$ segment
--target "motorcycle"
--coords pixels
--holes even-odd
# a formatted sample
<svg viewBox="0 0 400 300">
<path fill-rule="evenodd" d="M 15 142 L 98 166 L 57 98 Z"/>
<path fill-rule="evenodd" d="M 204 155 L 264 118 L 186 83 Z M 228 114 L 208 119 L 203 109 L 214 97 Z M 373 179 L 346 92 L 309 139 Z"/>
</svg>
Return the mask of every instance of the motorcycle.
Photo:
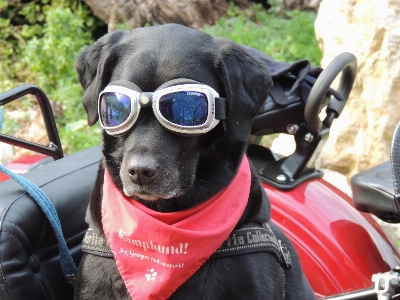
<svg viewBox="0 0 400 300">
<path fill-rule="evenodd" d="M 323 179 L 323 173 L 315 168 L 315 161 L 329 135 L 329 130 L 334 120 L 339 117 L 345 105 L 355 79 L 357 67 L 356 59 L 351 53 L 343 53 L 337 57 L 323 70 L 308 70 L 306 75 L 296 72 L 289 66 L 274 79 L 275 85 L 261 110 L 254 120 L 247 155 L 259 174 L 260 179 L 271 202 L 273 221 L 288 235 L 299 254 L 303 269 L 317 297 L 321 299 L 395 299 L 396 289 L 400 287 L 400 252 L 370 215 L 372 214 L 387 222 L 395 223 L 400 222 L 400 214 L 396 205 L 399 201 L 398 192 L 395 201 L 389 161 L 352 177 L 353 199 Z M 70 277 L 65 278 L 60 239 L 64 240 L 74 264 L 78 266 L 81 255 L 80 245 L 87 227 L 84 218 L 90 194 L 101 157 L 101 151 L 98 146 L 64 157 L 51 107 L 45 93 L 37 86 L 26 84 L 0 95 L 0 107 L 29 94 L 36 98 L 42 113 L 49 140 L 47 147 L 9 136 L 0 133 L 0 141 L 44 154 L 47 158 L 38 158 L 24 175 L 25 179 L 39 188 L 50 200 L 58 217 L 64 235 L 60 238 L 41 205 L 35 203 L 36 197 L 30 195 L 31 185 L 22 187 L 13 180 L 3 178 L 0 184 L 0 299 L 73 299 L 73 290 Z M 293 134 L 297 149 L 290 156 L 282 157 L 261 145 L 261 138 L 272 133 Z M 293 92 L 301 77 L 303 86 L 298 93 Z M 332 83 L 341 77 L 337 89 L 331 89 Z M 320 121 L 320 111 L 326 107 L 326 117 Z"/>
</svg>

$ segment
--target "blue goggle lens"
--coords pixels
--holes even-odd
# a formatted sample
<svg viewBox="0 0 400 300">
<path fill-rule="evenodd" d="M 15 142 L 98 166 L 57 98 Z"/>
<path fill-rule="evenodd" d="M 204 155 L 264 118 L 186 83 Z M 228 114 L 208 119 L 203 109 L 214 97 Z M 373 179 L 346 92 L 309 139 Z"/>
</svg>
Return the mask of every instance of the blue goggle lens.
<svg viewBox="0 0 400 300">
<path fill-rule="evenodd" d="M 109 127 L 113 127 L 118 126 L 124 123 L 129 117 L 131 113 L 131 101 L 130 97 L 122 94 L 113 92 L 108 92 L 110 93 L 105 93 L 101 96 L 100 101 L 100 119 L 104 126 Z"/>
<path fill-rule="evenodd" d="M 208 113 L 208 101 L 206 96 L 202 93 L 190 91 L 182 91 L 180 92 L 176 92 L 170 93 L 166 95 L 161 96 L 159 100 L 159 110 L 161 114 L 165 119 L 174 124 L 182 126 L 198 126 L 203 124 L 207 121 Z"/>
</svg>

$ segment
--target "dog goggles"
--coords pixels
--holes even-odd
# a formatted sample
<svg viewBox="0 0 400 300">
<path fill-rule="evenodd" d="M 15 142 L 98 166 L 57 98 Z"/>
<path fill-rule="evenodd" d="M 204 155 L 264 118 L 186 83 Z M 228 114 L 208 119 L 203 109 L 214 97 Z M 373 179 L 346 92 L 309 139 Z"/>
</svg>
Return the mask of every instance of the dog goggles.
<svg viewBox="0 0 400 300">
<path fill-rule="evenodd" d="M 141 107 L 152 106 L 155 115 L 162 126 L 171 131 L 181 134 L 201 134 L 210 131 L 218 124 L 220 119 L 225 119 L 225 98 L 219 98 L 218 93 L 212 88 L 203 84 L 181 84 L 159 89 L 153 93 L 149 92 L 141 92 L 137 86 L 129 82 L 129 86 L 135 88 L 135 90 L 120 85 L 117 82 L 109 84 L 99 95 L 98 104 L 98 109 L 101 126 L 111 135 L 118 135 L 126 132 L 135 124 L 138 118 Z"/>
</svg>

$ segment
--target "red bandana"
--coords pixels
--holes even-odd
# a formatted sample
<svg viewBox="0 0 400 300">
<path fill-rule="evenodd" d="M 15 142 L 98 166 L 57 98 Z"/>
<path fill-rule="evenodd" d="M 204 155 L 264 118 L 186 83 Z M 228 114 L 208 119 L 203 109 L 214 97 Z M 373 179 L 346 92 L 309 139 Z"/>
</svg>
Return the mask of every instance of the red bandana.
<svg viewBox="0 0 400 300">
<path fill-rule="evenodd" d="M 248 160 L 244 157 L 238 172 L 229 186 L 211 199 L 194 208 L 183 211 L 168 213 L 160 213 L 149 209 L 131 198 L 127 198 L 114 186 L 108 173 L 105 173 L 102 208 L 102 218 L 103 228 L 108 242 L 116 260 L 117 266 L 132 299 L 166 299 L 201 267 L 205 262 L 222 244 L 233 230 L 244 211 L 247 204 L 250 188 L 251 175 Z"/>
</svg>

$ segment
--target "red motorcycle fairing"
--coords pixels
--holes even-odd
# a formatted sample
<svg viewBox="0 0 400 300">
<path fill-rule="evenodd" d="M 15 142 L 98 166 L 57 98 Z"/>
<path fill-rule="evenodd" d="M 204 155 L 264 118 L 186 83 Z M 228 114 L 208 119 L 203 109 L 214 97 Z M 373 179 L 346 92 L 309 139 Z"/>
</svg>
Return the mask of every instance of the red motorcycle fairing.
<svg viewBox="0 0 400 300">
<path fill-rule="evenodd" d="M 283 191 L 267 185 L 263 184 L 272 206 L 272 220 L 288 235 L 299 254 L 303 269 L 317 297 L 323 297 L 370 287 L 372 286 L 371 278 L 373 274 L 388 271 L 400 263 L 400 254 L 398 250 L 382 231 L 374 219 L 368 214 L 359 212 L 351 205 L 351 198 L 332 185 L 321 179 L 314 179 L 304 183 L 289 191 Z"/>
<path fill-rule="evenodd" d="M 34 155 L 30 155 L 24 156 L 14 160 L 10 163 L 6 165 L 7 168 L 14 172 L 18 174 L 23 174 L 46 163 L 50 161 L 53 161 L 53 159 L 47 156 L 39 154 L 32 154 Z M 9 179 L 10 178 L 6 175 L 0 172 L 0 182 L 4 181 Z"/>
</svg>

